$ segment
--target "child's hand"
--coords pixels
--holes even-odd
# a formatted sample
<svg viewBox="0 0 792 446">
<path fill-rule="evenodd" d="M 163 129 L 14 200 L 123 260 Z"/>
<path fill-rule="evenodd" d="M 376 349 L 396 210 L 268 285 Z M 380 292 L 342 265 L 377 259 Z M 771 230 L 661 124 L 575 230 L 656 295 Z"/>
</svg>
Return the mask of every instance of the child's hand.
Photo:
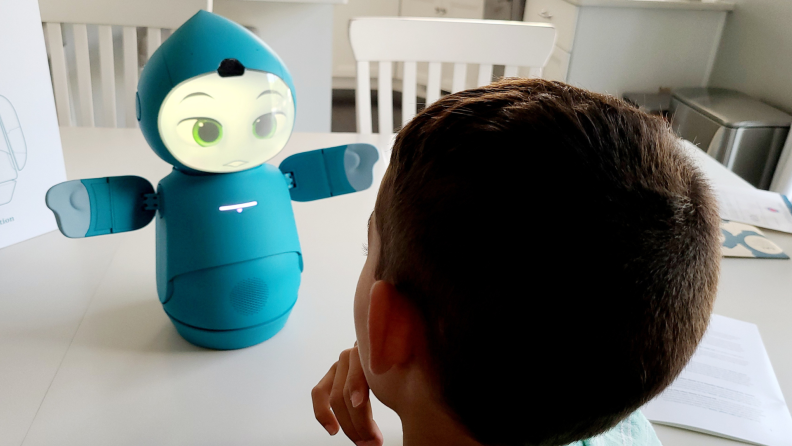
<svg viewBox="0 0 792 446">
<path fill-rule="evenodd" d="M 383 442 L 382 434 L 373 419 L 371 406 L 369 398 L 369 388 L 362 368 L 357 346 L 342 352 L 339 359 L 313 389 L 311 394 L 316 418 L 332 436 L 338 432 L 340 425 L 347 437 L 360 446 L 381 446 Z"/>
</svg>

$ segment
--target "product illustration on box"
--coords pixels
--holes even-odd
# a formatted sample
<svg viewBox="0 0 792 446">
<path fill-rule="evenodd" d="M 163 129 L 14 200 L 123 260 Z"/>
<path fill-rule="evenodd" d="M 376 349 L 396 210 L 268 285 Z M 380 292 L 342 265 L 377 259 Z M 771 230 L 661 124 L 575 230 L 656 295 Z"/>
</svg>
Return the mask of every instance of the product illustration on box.
<svg viewBox="0 0 792 446">
<path fill-rule="evenodd" d="M 174 167 L 171 174 L 161 180 L 156 190 L 143 177 L 127 176 L 68 181 L 50 188 L 45 201 L 55 215 L 61 232 L 68 237 L 86 237 L 136 230 L 156 220 L 156 282 L 160 301 L 179 333 L 192 344 L 215 349 L 236 349 L 258 344 L 275 335 L 284 325 L 297 299 L 303 262 L 291 201 L 310 201 L 368 189 L 373 181 L 373 167 L 379 157 L 377 148 L 363 143 L 304 152 L 288 157 L 278 167 L 265 163 L 283 149 L 291 135 L 295 119 L 294 83 L 284 64 L 264 42 L 239 24 L 201 10 L 166 39 L 144 68 L 138 84 L 137 117 L 146 140 L 159 157 Z"/>
<path fill-rule="evenodd" d="M 19 171 L 24 168 L 27 160 L 27 147 L 15 108 L 7 98 L 0 94 L 0 206 L 7 204 L 12 200 Z"/>
</svg>

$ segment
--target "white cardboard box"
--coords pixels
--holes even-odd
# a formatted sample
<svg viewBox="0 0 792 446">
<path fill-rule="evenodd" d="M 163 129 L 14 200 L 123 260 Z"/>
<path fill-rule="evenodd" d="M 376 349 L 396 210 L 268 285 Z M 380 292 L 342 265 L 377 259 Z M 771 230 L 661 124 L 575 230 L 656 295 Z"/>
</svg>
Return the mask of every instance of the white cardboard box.
<svg viewBox="0 0 792 446">
<path fill-rule="evenodd" d="M 36 0 L 0 0 L 0 99 L 0 248 L 46 233 L 57 228 L 54 217 L 45 204 L 45 195 L 50 186 L 66 180 L 64 164 L 38 4 Z"/>
</svg>

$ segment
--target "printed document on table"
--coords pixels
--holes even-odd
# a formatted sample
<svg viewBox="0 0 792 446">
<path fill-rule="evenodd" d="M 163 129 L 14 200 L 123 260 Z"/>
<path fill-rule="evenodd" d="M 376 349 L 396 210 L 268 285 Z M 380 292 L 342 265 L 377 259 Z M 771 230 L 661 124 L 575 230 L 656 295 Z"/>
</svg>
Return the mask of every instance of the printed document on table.
<svg viewBox="0 0 792 446">
<path fill-rule="evenodd" d="M 677 379 L 664 391 L 641 409 L 648 419 L 655 422 L 766 446 L 792 446 L 792 419 L 756 325 L 713 314 L 708 330 L 692 359 Z"/>
<path fill-rule="evenodd" d="M 66 180 L 60 136 L 38 2 L 37 1 L 0 1 L 0 90 L 0 249 L 57 229 L 55 217 L 45 204 L 45 195 L 51 186 Z"/>
<path fill-rule="evenodd" d="M 735 221 L 775 230 L 792 233 L 792 205 L 786 197 L 777 193 L 757 189 L 717 186 L 715 190 L 719 204 L 721 217 L 726 220 Z"/>
</svg>

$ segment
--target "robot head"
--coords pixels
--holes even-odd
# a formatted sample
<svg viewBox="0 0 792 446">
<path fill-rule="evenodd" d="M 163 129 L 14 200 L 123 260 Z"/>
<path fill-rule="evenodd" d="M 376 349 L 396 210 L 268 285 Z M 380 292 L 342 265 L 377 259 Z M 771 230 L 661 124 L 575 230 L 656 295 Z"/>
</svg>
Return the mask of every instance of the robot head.
<svg viewBox="0 0 792 446">
<path fill-rule="evenodd" d="M 272 158 L 285 146 L 292 132 L 295 116 L 294 85 L 283 63 L 273 51 L 256 36 L 242 26 L 206 11 L 199 11 L 167 39 L 146 64 L 138 85 L 137 108 L 141 129 L 150 146 L 165 161 L 184 171 L 219 173 L 234 172 L 253 168 Z"/>
</svg>

